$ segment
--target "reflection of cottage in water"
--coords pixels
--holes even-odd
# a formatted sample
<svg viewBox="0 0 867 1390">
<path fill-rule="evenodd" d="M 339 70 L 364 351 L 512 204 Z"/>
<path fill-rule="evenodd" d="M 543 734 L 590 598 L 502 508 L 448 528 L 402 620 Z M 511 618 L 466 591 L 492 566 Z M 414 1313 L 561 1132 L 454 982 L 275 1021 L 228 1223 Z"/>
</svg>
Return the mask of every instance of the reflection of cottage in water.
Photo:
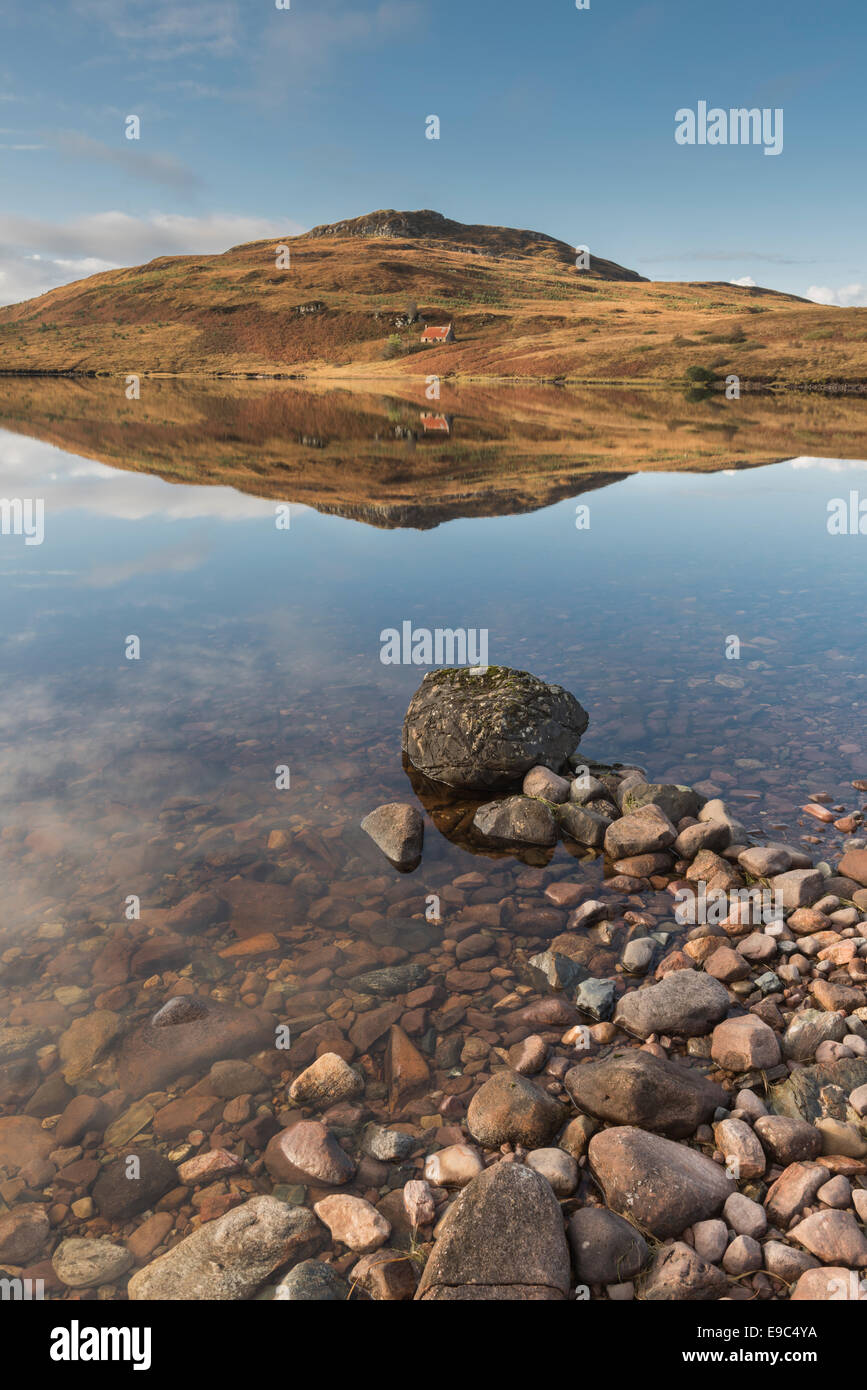
<svg viewBox="0 0 867 1390">
<path fill-rule="evenodd" d="M 453 417 L 442 414 L 421 413 L 420 417 L 425 433 L 442 433 L 450 436 Z"/>
<path fill-rule="evenodd" d="M 435 327 L 433 326 L 426 327 L 422 335 L 421 340 L 422 344 L 430 345 L 434 344 L 453 343 L 455 339 L 453 324 L 449 323 L 448 325 Z"/>
</svg>

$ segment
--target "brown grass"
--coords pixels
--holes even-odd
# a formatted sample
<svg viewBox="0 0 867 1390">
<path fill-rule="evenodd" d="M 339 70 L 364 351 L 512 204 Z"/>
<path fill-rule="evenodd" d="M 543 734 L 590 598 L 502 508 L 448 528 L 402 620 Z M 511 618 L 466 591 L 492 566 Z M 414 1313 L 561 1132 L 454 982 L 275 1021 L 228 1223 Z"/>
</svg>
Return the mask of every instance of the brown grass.
<svg viewBox="0 0 867 1390">
<path fill-rule="evenodd" d="M 164 257 L 145 266 L 103 273 L 0 311 L 0 369 L 4 372 L 187 374 L 302 374 L 308 378 L 423 379 L 428 372 L 465 380 L 551 380 L 670 383 L 683 380 L 688 366 L 713 366 L 721 374 L 736 373 L 748 387 L 867 387 L 867 309 L 826 308 L 771 291 L 727 285 L 627 281 L 584 271 L 543 250 L 504 254 L 418 239 L 304 236 L 290 239 L 291 270 L 276 270 L 274 242 L 251 243 L 216 256 Z M 454 320 L 458 342 L 389 360 L 382 356 L 387 338 L 398 331 L 408 347 L 418 344 L 420 325 L 396 331 L 394 320 L 413 301 L 430 322 Z M 321 299 L 325 309 L 302 315 L 298 307 Z"/>
</svg>

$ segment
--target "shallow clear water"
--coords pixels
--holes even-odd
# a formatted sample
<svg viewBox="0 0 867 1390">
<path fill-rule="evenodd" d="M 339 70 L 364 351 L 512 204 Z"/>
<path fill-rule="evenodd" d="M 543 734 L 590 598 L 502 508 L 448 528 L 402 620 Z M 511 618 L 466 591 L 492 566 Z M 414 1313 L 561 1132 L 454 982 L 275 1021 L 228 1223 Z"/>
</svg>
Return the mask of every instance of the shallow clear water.
<svg viewBox="0 0 867 1390">
<path fill-rule="evenodd" d="M 28 547 L 22 535 L 0 535 L 0 888 L 0 1019 L 40 1030 L 27 1055 L 0 1069 L 0 1114 L 19 1114 L 59 1063 L 51 1052 L 74 1020 L 107 1010 L 135 1029 L 182 986 L 249 1009 L 263 1007 L 300 1039 L 312 1027 L 336 1025 L 349 1057 L 370 1050 L 364 1117 L 339 1117 L 350 1135 L 366 1115 L 408 1123 L 436 1147 L 459 1141 L 462 1106 L 490 1063 L 483 1053 L 514 1042 L 514 1009 L 540 997 L 526 960 L 566 927 L 567 915 L 544 891 L 564 878 L 606 895 L 602 860 L 578 859 L 561 843 L 549 861 L 473 852 L 427 821 L 423 861 L 412 874 L 398 874 L 358 826 L 383 801 L 416 799 L 401 762 L 402 717 L 425 669 L 381 662 L 381 632 L 390 627 L 488 629 L 489 662 L 524 668 L 571 689 L 591 715 L 580 750 L 596 760 L 641 763 L 655 781 L 713 782 L 750 830 L 809 845 L 832 859 L 845 838 L 799 812 L 817 791 L 852 810 L 864 800 L 850 783 L 867 776 L 864 585 L 867 536 L 828 533 L 828 501 L 867 491 L 865 464 L 806 458 L 731 473 L 640 473 L 528 514 L 447 521 L 427 531 L 383 529 L 293 504 L 289 529 L 277 529 L 277 503 L 226 489 L 177 485 L 73 456 L 44 442 L 0 432 L 0 494 L 45 499 L 44 543 Z M 388 1096 L 385 1038 L 352 1046 L 353 1023 L 381 1001 L 361 998 L 349 982 L 368 969 L 412 961 L 424 967 L 433 990 L 408 997 L 395 1015 L 430 1064 L 429 1084 L 407 1098 Z M 612 888 L 611 920 L 585 930 L 582 967 L 612 978 L 625 940 L 655 925 L 677 932 L 664 890 L 628 896 Z M 227 912 L 176 938 L 168 911 L 201 888 L 219 894 Z M 408 1170 L 367 1164 L 353 1189 L 374 1197 L 405 1182 Z M 77 1084 L 95 1094 L 118 1093 L 110 1049 Z M 264 1144 L 224 1127 L 219 1141 L 255 1160 Z M 241 1196 L 209 1188 L 212 1217 Z M 124 1084 L 124 1105 L 145 1092 L 164 1105 L 147 1082 Z M 172 1239 L 188 1230 L 193 1208 L 181 1208 Z M 439 899 L 442 924 L 425 920 L 431 894 Z M 589 529 L 576 528 L 577 507 L 589 506 Z M 62 1235 L 95 1229 L 65 1218 Z M 125 657 L 131 636 L 140 638 L 140 660 Z M 247 955 L 224 954 L 268 933 Z M 276 788 L 277 768 L 289 767 L 289 788 Z M 274 1113 L 286 1099 L 275 1084 Z"/>
</svg>

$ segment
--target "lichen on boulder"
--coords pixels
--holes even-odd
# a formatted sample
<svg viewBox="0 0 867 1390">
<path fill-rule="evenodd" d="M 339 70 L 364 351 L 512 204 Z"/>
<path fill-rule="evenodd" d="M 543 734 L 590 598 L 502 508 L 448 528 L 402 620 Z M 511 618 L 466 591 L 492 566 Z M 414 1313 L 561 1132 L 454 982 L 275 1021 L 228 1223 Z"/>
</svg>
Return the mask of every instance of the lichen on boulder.
<svg viewBox="0 0 867 1390">
<path fill-rule="evenodd" d="M 449 668 L 429 673 L 410 702 L 403 728 L 403 750 L 411 765 L 430 779 L 461 790 L 490 791 L 516 789 L 527 772 L 538 765 L 559 772 L 577 746 L 590 718 L 576 699 L 561 686 L 548 684 L 528 672 L 502 667 L 488 667 L 483 669 Z"/>
</svg>

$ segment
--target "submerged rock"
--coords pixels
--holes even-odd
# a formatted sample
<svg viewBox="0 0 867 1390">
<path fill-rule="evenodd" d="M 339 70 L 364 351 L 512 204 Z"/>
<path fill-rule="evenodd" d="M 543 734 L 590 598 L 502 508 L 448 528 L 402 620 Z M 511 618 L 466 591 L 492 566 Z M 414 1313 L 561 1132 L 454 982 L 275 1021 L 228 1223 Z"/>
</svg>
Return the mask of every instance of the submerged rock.
<svg viewBox="0 0 867 1390">
<path fill-rule="evenodd" d="M 558 773 L 576 747 L 589 722 L 588 714 L 571 694 L 558 685 L 549 685 L 532 674 L 504 667 L 489 667 L 477 674 L 466 668 L 451 668 L 428 673 L 410 703 L 403 727 L 403 749 L 411 764 L 428 778 L 459 789 L 487 791 L 509 789 L 518 785 L 528 772 L 540 765 Z"/>
<path fill-rule="evenodd" d="M 52 1264 L 57 1277 L 65 1284 L 73 1288 L 93 1288 L 105 1284 L 113 1283 L 124 1275 L 134 1262 L 132 1252 L 107 1240 L 76 1238 L 68 1238 L 59 1245 L 52 1258 Z"/>
<path fill-rule="evenodd" d="M 118 1079 L 121 1086 L 130 1096 L 138 1096 L 162 1087 L 181 1074 L 195 1071 L 223 1058 L 236 1057 L 259 1050 L 274 1041 L 274 1020 L 269 1015 L 225 1004 L 208 997 L 187 995 L 174 997 L 146 1023 L 135 1028 L 124 1040 L 118 1059 Z"/>
<path fill-rule="evenodd" d="M 269 1196 L 259 1196 L 206 1224 L 133 1276 L 127 1289 L 131 1300 L 239 1300 L 251 1297 L 273 1271 L 293 1259 L 313 1254 L 327 1242 L 326 1230 L 309 1209 L 290 1205 Z"/>
</svg>

